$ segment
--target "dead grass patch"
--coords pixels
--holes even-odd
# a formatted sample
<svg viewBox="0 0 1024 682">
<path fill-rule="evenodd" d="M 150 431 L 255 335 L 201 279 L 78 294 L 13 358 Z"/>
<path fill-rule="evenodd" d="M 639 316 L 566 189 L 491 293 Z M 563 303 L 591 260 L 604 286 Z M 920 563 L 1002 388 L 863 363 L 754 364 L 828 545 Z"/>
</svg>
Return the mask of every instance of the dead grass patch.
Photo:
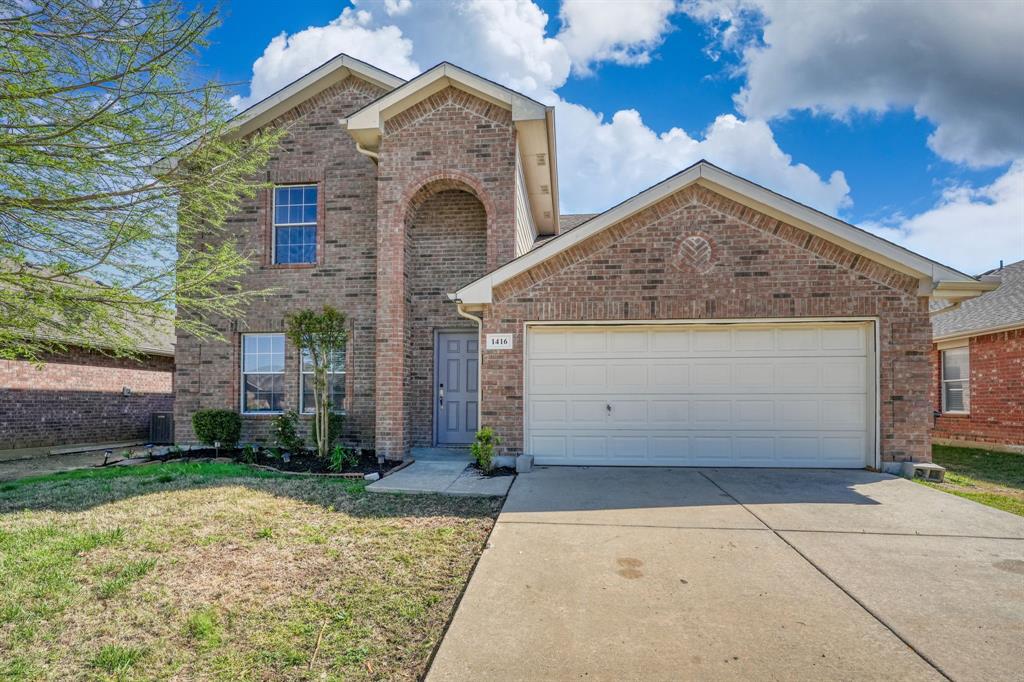
<svg viewBox="0 0 1024 682">
<path fill-rule="evenodd" d="M 72 487 L 50 480 L 18 487 L 0 500 L 0 584 L 0 679 L 415 679 L 421 674 L 497 514 L 498 502 L 481 498 L 397 497 L 365 494 L 361 486 L 329 480 L 246 476 L 241 468 L 230 476 L 181 473 L 167 466 L 144 476 L 109 479 L 76 476 Z"/>
</svg>

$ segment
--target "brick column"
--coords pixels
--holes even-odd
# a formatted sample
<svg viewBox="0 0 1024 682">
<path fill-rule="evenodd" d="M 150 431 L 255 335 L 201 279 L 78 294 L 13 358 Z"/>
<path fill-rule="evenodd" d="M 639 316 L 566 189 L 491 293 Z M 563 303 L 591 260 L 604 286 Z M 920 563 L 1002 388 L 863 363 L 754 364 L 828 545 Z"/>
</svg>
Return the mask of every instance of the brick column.
<svg viewBox="0 0 1024 682">
<path fill-rule="evenodd" d="M 405 364 L 406 311 L 405 290 L 405 228 L 398 193 L 385 168 L 382 154 L 382 167 L 379 172 L 378 197 L 376 365 L 376 450 L 389 459 L 402 460 L 406 455 Z"/>
</svg>

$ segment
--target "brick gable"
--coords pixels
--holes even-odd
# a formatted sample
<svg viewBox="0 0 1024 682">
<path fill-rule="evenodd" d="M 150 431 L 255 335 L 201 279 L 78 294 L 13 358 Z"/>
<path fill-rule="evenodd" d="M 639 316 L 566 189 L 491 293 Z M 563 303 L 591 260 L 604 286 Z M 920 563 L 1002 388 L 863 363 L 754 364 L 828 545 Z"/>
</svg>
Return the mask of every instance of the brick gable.
<svg viewBox="0 0 1024 682">
<path fill-rule="evenodd" d="M 485 333 L 514 333 L 516 348 L 523 348 L 524 321 L 571 321 L 879 317 L 882 459 L 929 459 L 929 329 L 925 301 L 916 295 L 917 281 L 837 247 L 794 227 L 752 211 L 703 188 L 688 188 L 572 247 L 496 288 L 494 304 L 485 311 Z M 495 427 L 511 453 L 522 449 L 523 387 L 522 353 L 483 354 L 483 424 Z M 692 236 L 705 240 L 715 262 L 702 272 L 695 272 L 681 252 L 683 241 Z"/>
</svg>

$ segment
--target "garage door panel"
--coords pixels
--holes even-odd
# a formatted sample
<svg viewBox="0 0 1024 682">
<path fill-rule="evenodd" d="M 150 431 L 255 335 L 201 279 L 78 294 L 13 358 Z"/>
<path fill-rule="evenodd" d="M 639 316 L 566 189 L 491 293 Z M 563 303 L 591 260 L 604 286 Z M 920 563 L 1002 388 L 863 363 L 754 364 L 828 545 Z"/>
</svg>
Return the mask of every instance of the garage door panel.
<svg viewBox="0 0 1024 682">
<path fill-rule="evenodd" d="M 646 390 L 649 384 L 647 362 L 635 363 L 617 363 L 610 366 L 609 388 L 615 391 Z"/>
<path fill-rule="evenodd" d="M 873 442 L 868 433 L 871 381 L 868 324 L 840 324 L 785 326 L 758 325 L 711 328 L 628 326 L 597 328 L 531 328 L 527 335 L 527 451 L 541 463 L 743 466 L 863 466 Z"/>
<path fill-rule="evenodd" d="M 689 421 L 689 402 L 686 400 L 651 400 L 650 405 L 649 412 L 651 416 L 651 423 L 656 425 L 667 424 L 675 424 L 681 427 L 686 425 Z"/>
<path fill-rule="evenodd" d="M 712 430 L 695 431 L 685 434 L 670 434 L 654 430 L 634 430 L 604 436 L 576 431 L 568 435 L 532 434 L 529 443 L 530 452 L 543 464 L 691 466 L 796 467 L 862 467 L 866 440 L 863 435 L 835 432 L 794 434 L 765 431 L 742 434 L 725 434 Z"/>
</svg>

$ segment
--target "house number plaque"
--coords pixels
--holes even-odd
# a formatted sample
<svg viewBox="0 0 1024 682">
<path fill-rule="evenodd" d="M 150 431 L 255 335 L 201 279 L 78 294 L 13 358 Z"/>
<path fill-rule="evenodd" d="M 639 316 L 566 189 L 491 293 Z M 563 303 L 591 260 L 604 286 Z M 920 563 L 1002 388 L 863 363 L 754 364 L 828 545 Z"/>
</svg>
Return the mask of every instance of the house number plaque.
<svg viewBox="0 0 1024 682">
<path fill-rule="evenodd" d="M 486 334 L 486 350 L 505 350 L 513 348 L 513 334 Z"/>
</svg>

